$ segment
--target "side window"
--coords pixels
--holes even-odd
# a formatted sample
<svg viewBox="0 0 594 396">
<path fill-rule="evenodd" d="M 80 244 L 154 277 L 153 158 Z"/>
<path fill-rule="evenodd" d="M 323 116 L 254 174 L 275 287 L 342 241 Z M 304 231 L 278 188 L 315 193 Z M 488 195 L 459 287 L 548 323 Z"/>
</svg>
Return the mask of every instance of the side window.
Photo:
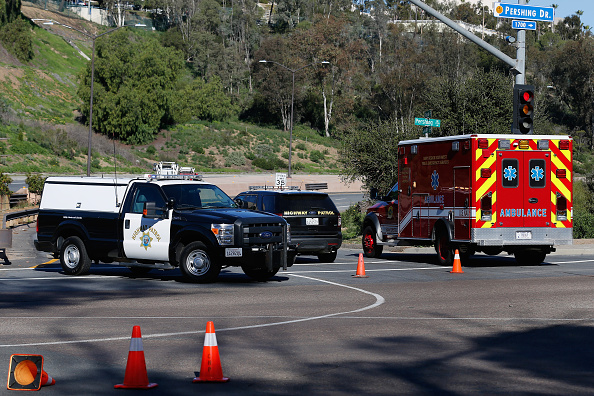
<svg viewBox="0 0 594 396">
<path fill-rule="evenodd" d="M 531 188 L 544 188 L 546 185 L 546 164 L 544 159 L 531 159 L 529 162 L 530 173 L 529 176 L 529 184 Z"/>
<path fill-rule="evenodd" d="M 278 213 L 279 211 L 275 209 L 275 204 L 274 206 L 275 200 L 275 195 L 264 195 L 262 198 L 262 210 L 268 212 L 274 213 Z"/>
<path fill-rule="evenodd" d="M 246 194 L 239 197 L 244 201 L 245 208 L 252 210 L 257 210 L 257 195 L 253 194 Z"/>
<path fill-rule="evenodd" d="M 502 186 L 505 188 L 513 188 L 518 187 L 519 183 L 518 172 L 518 159 L 502 159 L 501 167 L 502 169 Z"/>
<path fill-rule="evenodd" d="M 157 186 L 151 185 L 139 185 L 134 195 L 132 203 L 131 213 L 143 213 L 144 203 L 147 202 L 155 202 L 155 206 L 158 208 L 164 208 L 166 203 Z"/>
</svg>

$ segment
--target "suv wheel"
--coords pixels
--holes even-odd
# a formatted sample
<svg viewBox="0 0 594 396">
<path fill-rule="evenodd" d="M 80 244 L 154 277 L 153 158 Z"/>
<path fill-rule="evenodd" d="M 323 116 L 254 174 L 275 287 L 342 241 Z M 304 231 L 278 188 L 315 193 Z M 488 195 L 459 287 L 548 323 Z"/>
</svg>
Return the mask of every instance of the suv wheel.
<svg viewBox="0 0 594 396">
<path fill-rule="evenodd" d="M 333 252 L 329 253 L 322 253 L 318 254 L 318 258 L 320 262 L 326 263 L 330 263 L 334 262 L 337 256 L 337 252 Z"/>
<path fill-rule="evenodd" d="M 383 250 L 383 246 L 377 244 L 375 228 L 371 226 L 367 226 L 364 230 L 362 238 L 362 244 L 363 250 L 366 256 L 370 258 L 379 258 L 381 255 Z"/>
<path fill-rule="evenodd" d="M 266 268 L 260 268 L 256 269 L 252 268 L 247 268 L 242 266 L 242 269 L 245 274 L 251 278 L 257 281 L 266 281 L 275 276 L 279 269 L 279 268 L 270 271 Z"/>
<path fill-rule="evenodd" d="M 83 275 L 88 273 L 91 265 L 91 261 L 87 253 L 86 248 L 83 242 L 79 237 L 73 236 L 67 238 L 61 246 L 60 255 L 60 260 L 63 271 L 69 275 Z"/>
<path fill-rule="evenodd" d="M 180 268 L 183 275 L 189 280 L 200 283 L 207 283 L 214 282 L 220 273 L 221 266 L 213 260 L 204 243 L 200 242 L 193 242 L 184 247 L 181 253 Z"/>
</svg>

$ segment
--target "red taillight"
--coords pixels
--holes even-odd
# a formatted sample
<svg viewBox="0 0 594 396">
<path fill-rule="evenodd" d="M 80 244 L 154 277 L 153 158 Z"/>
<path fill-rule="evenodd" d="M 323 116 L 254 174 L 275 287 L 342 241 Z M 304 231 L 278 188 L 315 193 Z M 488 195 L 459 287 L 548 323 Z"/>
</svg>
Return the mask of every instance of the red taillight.
<svg viewBox="0 0 594 396">
<path fill-rule="evenodd" d="M 39 231 L 39 217 L 37 217 L 36 222 L 36 233 L 40 232 Z"/>
<path fill-rule="evenodd" d="M 557 193 L 557 220 L 560 221 L 566 221 L 567 219 L 567 199 L 559 193 Z"/>
<path fill-rule="evenodd" d="M 282 216 L 284 215 L 281 213 L 275 213 L 275 215 L 283 217 Z"/>
<path fill-rule="evenodd" d="M 561 179 L 562 178 L 566 178 L 566 170 L 564 169 L 557 169 L 555 173 L 557 178 Z"/>
<path fill-rule="evenodd" d="M 342 223 L 342 220 L 340 214 L 338 217 L 338 227 L 341 227 Z"/>
<path fill-rule="evenodd" d="M 492 170 L 489 168 L 481 168 L 481 178 L 490 178 L 492 174 Z"/>
<path fill-rule="evenodd" d="M 478 139 L 478 148 L 484 149 L 488 148 L 488 140 L 486 139 Z"/>
<path fill-rule="evenodd" d="M 569 150 L 570 145 L 570 141 L 568 140 L 563 140 L 559 141 L 559 149 L 562 150 Z"/>
</svg>

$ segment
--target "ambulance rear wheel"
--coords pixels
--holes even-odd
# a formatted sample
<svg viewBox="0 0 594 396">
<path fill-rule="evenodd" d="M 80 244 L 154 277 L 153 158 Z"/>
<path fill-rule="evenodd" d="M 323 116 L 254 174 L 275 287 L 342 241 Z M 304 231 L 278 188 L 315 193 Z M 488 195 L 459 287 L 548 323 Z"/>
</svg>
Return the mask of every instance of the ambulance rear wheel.
<svg viewBox="0 0 594 396">
<path fill-rule="evenodd" d="M 516 260 L 518 264 L 523 265 L 539 265 L 544 261 L 546 257 L 546 253 L 540 250 L 530 249 L 526 249 L 524 250 L 516 251 L 514 254 Z"/>
<path fill-rule="evenodd" d="M 366 257 L 373 258 L 379 258 L 383 251 L 383 246 L 377 244 L 376 233 L 374 227 L 370 226 L 366 226 L 364 230 L 362 238 L 362 245 L 364 253 Z"/>
<path fill-rule="evenodd" d="M 181 259 L 179 264 L 181 272 L 188 280 L 199 283 L 207 283 L 214 282 L 220 273 L 221 267 L 213 258 L 208 251 L 204 243 L 200 242 L 193 242 L 184 247 L 181 253 Z"/>
<path fill-rule="evenodd" d="M 91 265 L 91 261 L 87 253 L 86 248 L 83 242 L 79 237 L 73 236 L 67 238 L 63 243 L 60 250 L 60 262 L 64 272 L 69 275 L 83 275 L 88 273 Z"/>
<path fill-rule="evenodd" d="M 435 248 L 438 258 L 439 265 L 450 266 L 454 263 L 453 262 L 454 256 L 447 233 L 442 230 L 437 233 L 435 241 Z"/>
</svg>

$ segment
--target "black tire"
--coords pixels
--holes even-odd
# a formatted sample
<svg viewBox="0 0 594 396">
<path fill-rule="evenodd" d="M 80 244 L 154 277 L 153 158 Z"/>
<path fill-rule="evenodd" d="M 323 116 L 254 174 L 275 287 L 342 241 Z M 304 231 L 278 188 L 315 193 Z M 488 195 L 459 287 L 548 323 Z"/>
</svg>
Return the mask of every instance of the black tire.
<svg viewBox="0 0 594 396">
<path fill-rule="evenodd" d="M 383 251 L 383 246 L 377 244 L 376 233 L 374 227 L 370 226 L 366 226 L 364 230 L 362 238 L 362 246 L 365 256 L 371 258 L 379 258 Z"/>
<path fill-rule="evenodd" d="M 90 270 L 91 262 L 84 244 L 80 238 L 75 236 L 67 237 L 62 245 L 60 251 L 60 262 L 64 272 L 69 275 L 81 275 L 88 274 Z"/>
<path fill-rule="evenodd" d="M 193 242 L 184 247 L 181 253 L 181 259 L 179 265 L 182 273 L 188 280 L 199 283 L 210 283 L 216 280 L 220 272 L 221 268 L 220 264 L 215 261 L 208 251 L 204 243 L 200 242 Z"/>
<path fill-rule="evenodd" d="M 330 253 L 324 253 L 318 254 L 318 258 L 320 262 L 326 263 L 330 263 L 334 262 L 337 256 L 337 252 L 334 252 Z"/>
<path fill-rule="evenodd" d="M 266 281 L 276 275 L 279 270 L 279 268 L 270 271 L 266 268 L 262 268 L 258 269 L 242 267 L 243 272 L 248 276 L 253 279 L 257 281 Z"/>
<path fill-rule="evenodd" d="M 435 248 L 438 258 L 439 265 L 450 266 L 453 264 L 454 256 L 447 233 L 443 230 L 438 230 L 436 235 L 435 244 Z"/>
<path fill-rule="evenodd" d="M 521 265 L 529 265 L 529 266 L 542 264 L 546 257 L 546 253 L 540 250 L 532 249 L 524 249 L 526 250 L 521 250 L 514 253 L 515 258 L 517 263 Z"/>
</svg>

